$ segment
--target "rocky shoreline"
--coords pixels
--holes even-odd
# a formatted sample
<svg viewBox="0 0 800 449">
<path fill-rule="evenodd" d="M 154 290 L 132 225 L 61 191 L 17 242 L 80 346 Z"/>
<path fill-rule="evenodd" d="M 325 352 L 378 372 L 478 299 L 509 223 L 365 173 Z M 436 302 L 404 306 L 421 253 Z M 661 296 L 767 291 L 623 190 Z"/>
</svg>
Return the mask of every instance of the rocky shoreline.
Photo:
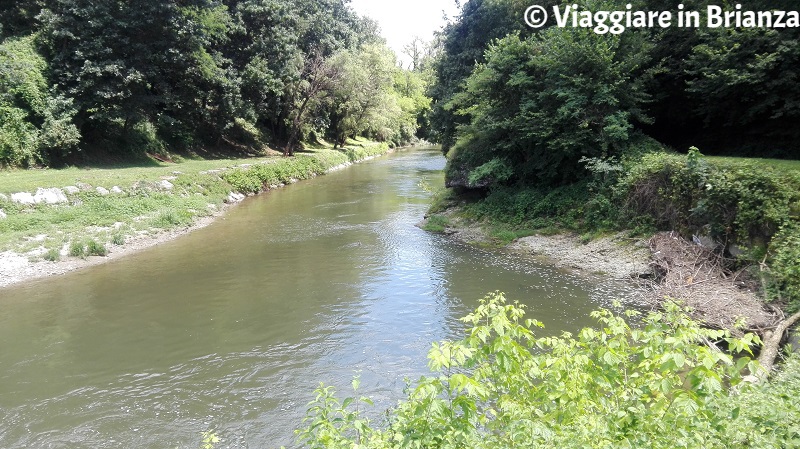
<svg viewBox="0 0 800 449">
<path fill-rule="evenodd" d="M 538 258 L 544 263 L 560 268 L 607 276 L 620 280 L 651 279 L 654 274 L 651 264 L 652 256 L 645 238 L 629 238 L 623 233 L 597 238 L 584 243 L 578 235 L 562 233 L 553 235 L 545 235 L 539 234 L 518 239 L 508 246 L 509 250 L 518 252 L 521 256 Z M 482 224 L 468 221 L 460 218 L 456 210 L 451 209 L 441 214 L 448 217 L 448 224 L 443 233 L 455 239 L 470 244 L 493 244 L 488 231 Z M 427 222 L 427 218 L 417 225 L 424 228 Z"/>
</svg>

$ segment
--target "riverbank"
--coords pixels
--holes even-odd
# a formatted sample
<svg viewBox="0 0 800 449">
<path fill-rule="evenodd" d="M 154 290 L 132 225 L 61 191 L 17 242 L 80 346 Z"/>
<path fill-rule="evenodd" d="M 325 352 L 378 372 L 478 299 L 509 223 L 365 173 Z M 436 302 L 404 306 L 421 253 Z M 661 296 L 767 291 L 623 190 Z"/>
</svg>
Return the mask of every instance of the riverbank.
<svg viewBox="0 0 800 449">
<path fill-rule="evenodd" d="M 654 276 L 651 254 L 648 248 L 647 239 L 630 237 L 625 233 L 618 233 L 611 235 L 598 237 L 588 241 L 575 234 L 563 232 L 553 233 L 537 233 L 506 241 L 498 237 L 490 224 L 465 218 L 459 207 L 452 207 L 429 216 L 419 224 L 421 228 L 436 232 L 440 232 L 465 243 L 483 245 L 507 245 L 508 249 L 519 252 L 521 256 L 538 258 L 545 263 L 559 268 L 607 276 L 619 280 L 635 280 L 650 279 Z"/>
<path fill-rule="evenodd" d="M 87 170 L 74 169 L 3 172 L 0 176 L 0 289 L 36 279 L 59 275 L 111 261 L 179 237 L 206 226 L 248 196 L 337 170 L 391 151 L 388 144 L 357 140 L 338 150 L 322 145 L 287 159 L 277 155 L 242 159 L 184 161 L 176 163 L 153 161 L 153 166 Z"/>
<path fill-rule="evenodd" d="M 418 225 L 422 228 L 442 233 L 465 243 L 483 245 L 507 245 L 508 249 L 519 253 L 521 257 L 533 257 L 550 266 L 593 275 L 600 275 L 630 282 L 637 287 L 636 300 L 660 308 L 666 298 L 678 299 L 691 310 L 692 317 L 712 327 L 736 331 L 737 326 L 743 325 L 745 330 L 758 331 L 773 328 L 783 317 L 777 308 L 767 306 L 759 295 L 759 284 L 743 270 L 730 274 L 713 261 L 713 251 L 685 240 L 676 233 L 662 232 L 647 236 L 632 237 L 629 232 L 620 232 L 588 238 L 567 231 L 555 232 L 551 229 L 546 232 L 515 238 L 509 243 L 498 237 L 498 233 L 490 223 L 468 219 L 459 206 L 452 206 L 428 217 Z"/>
<path fill-rule="evenodd" d="M 683 301 L 695 311 L 695 318 L 711 326 L 732 329 L 744 318 L 746 328 L 766 337 L 771 330 L 791 320 L 784 318 L 800 308 L 800 166 L 798 162 L 760 159 L 705 157 L 694 147 L 686 156 L 659 150 L 620 162 L 612 160 L 586 162 L 589 173 L 584 180 L 564 185 L 499 185 L 491 189 L 466 189 L 442 191 L 430 209 L 429 230 L 458 234 L 459 221 L 488 224 L 489 236 L 495 243 L 506 244 L 516 240 L 530 243 L 534 251 L 555 256 L 558 264 L 614 274 L 614 267 L 594 266 L 596 258 L 627 260 L 625 255 L 608 252 L 606 237 L 613 234 L 625 248 L 631 243 L 621 232 L 636 236 L 649 236 L 634 245 L 649 247 L 653 278 L 651 301 L 658 306 L 666 296 Z M 576 234 L 568 238 L 549 236 L 565 233 Z"/>
</svg>

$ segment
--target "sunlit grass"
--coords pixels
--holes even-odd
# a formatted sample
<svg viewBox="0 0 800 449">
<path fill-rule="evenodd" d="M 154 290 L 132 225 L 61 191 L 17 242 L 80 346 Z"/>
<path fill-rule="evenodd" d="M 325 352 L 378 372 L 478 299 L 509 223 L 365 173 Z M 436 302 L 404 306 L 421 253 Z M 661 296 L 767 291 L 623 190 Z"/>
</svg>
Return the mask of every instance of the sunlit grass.
<svg viewBox="0 0 800 449">
<path fill-rule="evenodd" d="M 314 167 L 324 169 L 385 151 L 385 147 L 360 139 L 342 150 L 333 150 L 332 145 L 322 142 L 318 148 L 305 150 L 294 158 L 275 156 L 232 159 L 182 160 L 176 163 L 142 162 L 141 166 L 128 165 L 113 167 L 19 170 L 0 170 L 0 190 L 7 198 L 0 197 L 0 208 L 7 217 L 0 219 L 0 252 L 10 250 L 25 253 L 31 251 L 43 252 L 49 261 L 67 243 L 71 243 L 70 252 L 72 257 L 86 257 L 86 251 L 78 251 L 78 246 L 93 240 L 97 244 L 95 253 L 104 253 L 107 245 L 121 245 L 134 234 L 189 226 L 197 219 L 217 212 L 231 192 L 239 190 L 230 180 L 253 177 L 256 184 L 252 192 L 259 192 L 265 181 L 253 176 L 262 172 L 275 174 L 273 182 L 277 184 L 310 177 L 309 173 L 295 173 L 296 166 L 306 166 L 311 158 L 317 161 Z M 10 201 L 10 194 L 18 192 L 35 192 L 37 188 L 62 188 L 67 186 L 83 186 L 83 191 L 68 196 L 69 204 L 48 205 L 42 204 L 25 206 Z M 95 191 L 95 187 L 109 188 L 119 186 L 123 193 L 102 195 Z M 158 183 L 167 178 L 173 187 L 165 188 Z"/>
<path fill-rule="evenodd" d="M 785 160 L 775 159 L 757 158 L 731 157 L 712 156 L 706 158 L 713 163 L 734 164 L 747 164 L 759 166 L 769 167 L 776 170 L 785 171 L 800 171 L 800 160 Z"/>
</svg>

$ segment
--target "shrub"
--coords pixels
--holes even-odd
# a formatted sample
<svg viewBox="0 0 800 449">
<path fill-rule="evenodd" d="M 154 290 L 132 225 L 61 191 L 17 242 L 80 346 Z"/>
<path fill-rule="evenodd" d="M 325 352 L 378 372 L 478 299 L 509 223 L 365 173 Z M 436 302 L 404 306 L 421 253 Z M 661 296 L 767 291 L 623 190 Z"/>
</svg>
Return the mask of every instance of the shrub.
<svg viewBox="0 0 800 449">
<path fill-rule="evenodd" d="M 765 391 L 742 384 L 743 374 L 758 367 L 750 359 L 750 345 L 759 341 L 752 333 L 736 339 L 725 331 L 702 329 L 672 302 L 664 310 L 636 319 L 641 323 L 632 328 L 625 319 L 637 317 L 637 312 L 625 312 L 625 318 L 604 310 L 592 313 L 599 326 L 582 329 L 577 335 L 537 338 L 533 330 L 542 327 L 540 321 L 525 319 L 523 306 L 508 303 L 500 292 L 484 297 L 475 312 L 462 319 L 470 327 L 462 341 L 435 343 L 428 354 L 429 366 L 437 374 L 421 378 L 398 405 L 389 411 L 386 429 L 372 428 L 357 407 L 365 401 L 350 397 L 339 402 L 331 387 L 320 386 L 307 414 L 306 427 L 297 431 L 301 442 L 308 447 L 345 448 L 353 447 L 522 448 L 606 448 L 610 447 L 687 448 L 724 448 L 734 441 L 742 443 L 756 440 L 766 443 L 758 447 L 781 447 L 781 443 L 798 439 L 797 423 L 785 423 L 785 429 L 775 433 L 774 428 L 782 424 L 771 419 L 773 412 L 763 401 Z M 741 413 L 736 392 L 745 398 L 742 408 L 760 398 L 761 408 L 757 413 Z M 793 401 L 800 389 L 797 382 L 775 399 L 782 404 Z M 709 341 L 725 341 L 733 356 L 705 343 Z"/>
<path fill-rule="evenodd" d="M 78 257 L 85 258 L 87 254 L 86 251 L 86 247 L 82 241 L 77 240 L 73 240 L 70 244 L 69 251 L 69 255 L 73 257 Z"/>
<path fill-rule="evenodd" d="M 99 256 L 104 257 L 108 255 L 108 251 L 105 246 L 93 239 L 92 239 L 87 242 L 86 249 L 86 254 L 92 256 Z"/>
<path fill-rule="evenodd" d="M 60 253 L 59 249 L 55 248 L 50 248 L 43 256 L 44 260 L 54 262 L 60 260 Z"/>
</svg>

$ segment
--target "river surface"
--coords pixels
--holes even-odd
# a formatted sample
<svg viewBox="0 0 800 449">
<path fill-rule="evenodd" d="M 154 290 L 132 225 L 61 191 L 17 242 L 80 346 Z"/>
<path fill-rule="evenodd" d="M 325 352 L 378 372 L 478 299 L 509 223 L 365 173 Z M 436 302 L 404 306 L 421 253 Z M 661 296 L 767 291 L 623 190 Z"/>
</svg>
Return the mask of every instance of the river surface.
<svg viewBox="0 0 800 449">
<path fill-rule="evenodd" d="M 403 151 L 246 200 L 212 225 L 174 241 L 119 260 L 71 274 L 0 291 L 0 448 L 198 448 L 202 431 L 214 431 L 222 440 L 216 448 L 274 448 L 295 445 L 293 429 L 299 426 L 314 388 L 323 381 L 347 392 L 352 377 L 360 372 L 363 393 L 376 400 L 375 416 L 400 398 L 406 381 L 427 373 L 426 355 L 432 341 L 461 337 L 464 327 L 457 319 L 470 312 L 487 292 L 499 290 L 529 306 L 529 315 L 545 322 L 547 334 L 574 331 L 590 323 L 588 313 L 620 295 L 620 285 L 574 276 L 500 250 L 471 247 L 414 227 L 427 210 L 431 195 L 424 186 L 442 184 L 444 160 L 437 149 Z"/>
</svg>

